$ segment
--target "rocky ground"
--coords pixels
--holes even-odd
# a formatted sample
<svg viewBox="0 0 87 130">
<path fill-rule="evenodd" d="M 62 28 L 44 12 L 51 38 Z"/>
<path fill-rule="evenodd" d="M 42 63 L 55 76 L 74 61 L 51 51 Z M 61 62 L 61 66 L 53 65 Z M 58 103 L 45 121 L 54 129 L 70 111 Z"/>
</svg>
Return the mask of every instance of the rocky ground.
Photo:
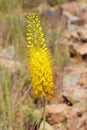
<svg viewBox="0 0 87 130">
<path fill-rule="evenodd" d="M 51 44 L 49 45 L 56 60 L 58 67 L 54 67 L 57 73 L 55 75 L 55 95 L 52 100 L 51 103 L 46 106 L 46 130 L 87 130 L 87 1 L 85 0 L 72 1 L 67 3 L 62 4 L 58 6 L 56 4 L 54 1 L 46 0 L 48 1 L 44 3 L 44 7 L 42 3 L 39 3 L 38 8 L 34 7 L 35 9 L 39 14 L 42 22 L 42 26 L 44 26 L 43 18 L 47 26 L 44 29 L 44 31 L 47 31 L 46 40 L 47 38 L 47 43 L 51 42 Z M 18 61 L 15 62 L 13 59 L 14 53 L 14 49 L 11 45 L 8 49 L 1 49 L 0 54 L 0 65 L 12 70 L 14 73 L 15 69 L 18 69 L 25 67 Z M 67 60 L 63 61 L 65 63 L 62 68 L 60 67 L 59 66 L 59 62 L 57 61 L 59 49 L 59 47 L 60 47 L 62 54 L 62 56 Z M 42 110 L 41 108 L 37 110 L 36 109 L 37 114 L 39 113 L 41 120 L 42 118 Z M 43 121 L 41 121 L 39 128 L 39 130 L 41 130 L 43 125 Z M 52 37 L 52 32 L 54 32 L 54 34 L 52 38 L 54 39 L 52 42 L 51 35 Z M 27 0 L 25 3 L 26 4 Z"/>
<path fill-rule="evenodd" d="M 62 46 L 66 44 L 68 46 L 69 58 L 69 63 L 64 68 L 61 80 L 61 85 L 62 89 L 60 92 L 62 96 L 61 96 L 63 99 L 62 103 L 52 105 L 48 105 L 47 108 L 47 125 L 46 123 L 47 130 L 86 130 L 87 128 L 87 4 L 86 4 L 82 1 L 78 2 L 73 2 L 64 4 L 54 11 L 50 11 L 50 12 L 53 16 L 51 17 L 56 17 L 56 18 L 58 21 L 56 21 L 58 26 L 57 27 L 63 26 L 62 23 L 59 24 L 59 22 L 63 22 L 65 23 L 65 32 L 62 38 L 57 41 L 58 42 L 57 46 L 59 44 Z M 59 20 L 59 16 L 61 17 L 61 21 L 60 21 Z M 58 79 L 56 79 L 57 81 L 58 83 Z M 58 14 L 61 13 L 60 15 Z M 58 90 L 58 85 L 57 88 Z M 41 123 L 41 125 L 40 128 L 42 125 Z"/>
</svg>

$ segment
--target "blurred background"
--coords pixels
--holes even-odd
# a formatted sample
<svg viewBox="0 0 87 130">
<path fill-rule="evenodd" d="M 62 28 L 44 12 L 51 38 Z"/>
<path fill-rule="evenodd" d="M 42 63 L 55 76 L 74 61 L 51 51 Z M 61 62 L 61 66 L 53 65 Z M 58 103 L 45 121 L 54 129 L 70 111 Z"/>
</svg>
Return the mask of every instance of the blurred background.
<svg viewBox="0 0 87 130">
<path fill-rule="evenodd" d="M 51 117 L 49 110 L 48 112 L 47 119 L 47 123 L 49 123 L 50 127 L 46 129 L 53 130 L 86 130 L 87 128 L 87 81 L 86 83 L 87 75 L 87 0 L 14 0 L 16 1 L 8 0 L 0 0 L 0 130 L 41 130 L 42 112 L 42 102 L 40 99 L 34 100 L 32 94 L 31 84 L 31 80 L 29 74 L 25 65 L 24 48 L 26 43 L 26 16 L 31 12 L 35 12 L 39 15 L 44 34 L 46 39 L 46 43 L 52 54 L 53 62 L 54 77 L 55 89 L 55 93 L 52 101 L 48 102 L 49 105 L 56 104 L 55 109 L 52 109 L 51 113 L 53 113 Z M 68 111 L 66 114 L 64 114 L 62 108 Z M 61 113 L 57 113 L 58 108 L 59 108 L 63 115 Z M 61 105 L 59 107 L 57 105 Z"/>
</svg>

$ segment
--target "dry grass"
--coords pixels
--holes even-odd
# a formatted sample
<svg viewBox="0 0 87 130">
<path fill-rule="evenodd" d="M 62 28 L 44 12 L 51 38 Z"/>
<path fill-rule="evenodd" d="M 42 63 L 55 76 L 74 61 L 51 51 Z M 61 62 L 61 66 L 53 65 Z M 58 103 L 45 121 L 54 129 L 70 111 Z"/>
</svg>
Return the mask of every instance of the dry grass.
<svg viewBox="0 0 87 130">
<path fill-rule="evenodd" d="M 25 76 L 24 78 L 23 73 L 16 72 L 14 76 L 13 74 L 5 70 L 3 71 L 4 70 L 0 71 L 0 75 L 2 75 L 2 78 L 0 78 L 1 82 L 0 89 L 0 104 L 1 102 L 0 109 L 0 114 L 1 112 L 0 121 L 0 130 L 6 129 L 7 130 L 11 129 L 18 130 L 24 130 L 26 126 L 27 128 L 25 129 L 27 130 L 31 125 L 38 124 L 39 118 L 34 113 L 35 107 L 29 95 L 31 87 L 32 86 L 26 84 L 27 82 L 29 84 L 27 81 L 27 76 L 25 80 Z M 29 124 L 27 127 L 27 122 Z M 15 78 L 15 82 L 13 81 Z M 19 77 L 18 74 L 19 73 Z M 25 87 L 25 83 L 26 85 Z"/>
</svg>

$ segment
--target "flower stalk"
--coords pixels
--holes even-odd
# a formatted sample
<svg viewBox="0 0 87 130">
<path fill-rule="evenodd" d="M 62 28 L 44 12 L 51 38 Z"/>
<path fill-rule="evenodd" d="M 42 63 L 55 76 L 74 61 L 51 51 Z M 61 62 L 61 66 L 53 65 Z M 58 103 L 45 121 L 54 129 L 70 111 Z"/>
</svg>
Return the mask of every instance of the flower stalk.
<svg viewBox="0 0 87 130">
<path fill-rule="evenodd" d="M 43 109 L 43 130 L 45 130 L 45 126 L 46 118 L 46 100 L 44 96 L 43 101 L 43 106 L 44 104 Z"/>
<path fill-rule="evenodd" d="M 27 42 L 25 51 L 26 57 L 27 68 L 28 68 L 31 78 L 33 93 L 35 98 L 39 98 L 39 97 L 43 99 L 43 130 L 45 130 L 46 111 L 46 99 L 48 99 L 48 100 L 52 98 L 54 92 L 53 89 L 53 78 L 52 65 L 52 61 L 51 56 L 47 47 L 47 45 L 45 41 L 44 35 L 42 31 L 42 29 L 38 15 L 35 13 L 30 13 L 27 17 L 27 23 L 26 27 L 27 31 L 26 36 L 27 34 Z"/>
</svg>

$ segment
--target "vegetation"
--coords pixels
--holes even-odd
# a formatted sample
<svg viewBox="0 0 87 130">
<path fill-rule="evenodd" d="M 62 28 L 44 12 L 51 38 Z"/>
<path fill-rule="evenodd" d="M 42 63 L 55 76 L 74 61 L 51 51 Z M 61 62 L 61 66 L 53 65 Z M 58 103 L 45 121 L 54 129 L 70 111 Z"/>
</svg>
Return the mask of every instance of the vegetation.
<svg viewBox="0 0 87 130">
<path fill-rule="evenodd" d="M 44 97 L 51 98 L 53 94 L 53 79 L 51 67 L 52 61 L 49 50 L 46 49 L 48 45 L 51 49 L 51 51 L 55 51 L 53 53 L 54 62 L 56 57 L 55 56 L 57 52 L 55 50 L 55 43 L 58 32 L 51 33 L 52 38 L 48 39 L 47 45 L 46 45 L 44 36 L 42 32 L 42 28 L 40 26 L 40 20 L 39 22 L 37 15 L 35 20 L 35 22 L 39 23 L 35 26 L 37 31 L 36 33 L 37 41 L 35 42 L 34 41 L 36 39 L 30 39 L 29 41 L 29 37 L 30 33 L 27 37 L 27 41 L 32 43 L 32 40 L 34 45 L 35 46 L 37 45 L 36 43 L 40 43 L 38 45 L 40 45 L 38 47 L 31 47 L 31 50 L 28 43 L 27 48 L 26 52 L 28 64 L 28 68 L 31 72 L 30 72 L 33 80 L 31 81 L 29 74 L 29 72 L 27 72 L 26 67 L 23 66 L 25 63 L 24 53 L 25 50 L 24 45 L 26 44 L 26 40 L 25 36 L 26 32 L 26 26 L 25 28 L 26 22 L 26 16 L 29 12 L 33 10 L 34 9 L 30 9 L 30 5 L 26 7 L 27 3 L 26 5 L 23 0 L 20 3 L 20 0 L 14 0 L 16 1 L 8 0 L 0 0 L 0 48 L 0 52 L 5 52 L 3 56 L 0 56 L 0 130 L 12 130 L 10 129 L 17 130 L 28 130 L 31 126 L 35 126 L 39 124 L 40 119 L 39 118 L 34 112 L 36 108 L 35 100 L 32 100 L 32 96 L 31 83 L 32 81 L 35 98 L 39 96 L 43 98 Z M 21 70 L 21 65 L 18 69 L 15 63 L 15 67 L 16 69 L 8 67 L 1 65 L 3 60 L 9 61 L 9 65 L 12 61 L 22 64 L 22 69 Z M 67 61 L 65 60 L 66 58 L 60 52 L 58 56 L 58 61 L 62 62 L 57 64 L 59 65 L 57 66 L 61 66 L 61 64 L 65 65 Z M 11 46 L 15 49 L 11 50 L 13 52 L 13 56 L 7 51 Z M 28 59 L 28 52 L 27 50 L 30 50 L 30 59 Z M 33 29 L 31 25 L 31 30 L 28 26 L 28 33 Z M 38 73 L 42 74 L 40 80 L 38 80 L 39 78 Z M 43 24 L 44 30 L 45 28 L 45 24 Z M 36 68 L 40 66 L 40 70 Z M 8 62 L 5 62 L 5 66 L 7 63 L 8 66 Z M 50 47 L 53 42 L 52 48 Z M 36 89 L 38 84 L 38 89 Z M 28 18 L 29 22 L 30 18 Z M 29 68 L 30 66 L 31 68 L 30 70 Z M 33 78 L 33 74 L 35 74 L 34 76 Z M 6 56 L 9 55 L 9 57 Z M 31 61 L 30 63 L 28 62 Z"/>
<path fill-rule="evenodd" d="M 51 60 L 50 55 L 47 49 L 43 33 L 42 34 L 42 30 L 38 16 L 37 17 L 36 13 L 32 13 L 27 16 L 28 17 L 27 24 L 27 43 L 25 53 L 26 51 L 26 59 L 28 67 L 28 68 L 30 71 L 31 78 L 32 83 L 33 91 L 35 98 L 41 97 L 42 99 L 43 97 L 44 107 L 44 115 L 43 117 L 44 121 L 43 130 L 45 130 L 45 113 L 46 101 L 47 97 L 49 99 L 51 99 L 53 95 L 53 77 L 51 65 Z"/>
</svg>

